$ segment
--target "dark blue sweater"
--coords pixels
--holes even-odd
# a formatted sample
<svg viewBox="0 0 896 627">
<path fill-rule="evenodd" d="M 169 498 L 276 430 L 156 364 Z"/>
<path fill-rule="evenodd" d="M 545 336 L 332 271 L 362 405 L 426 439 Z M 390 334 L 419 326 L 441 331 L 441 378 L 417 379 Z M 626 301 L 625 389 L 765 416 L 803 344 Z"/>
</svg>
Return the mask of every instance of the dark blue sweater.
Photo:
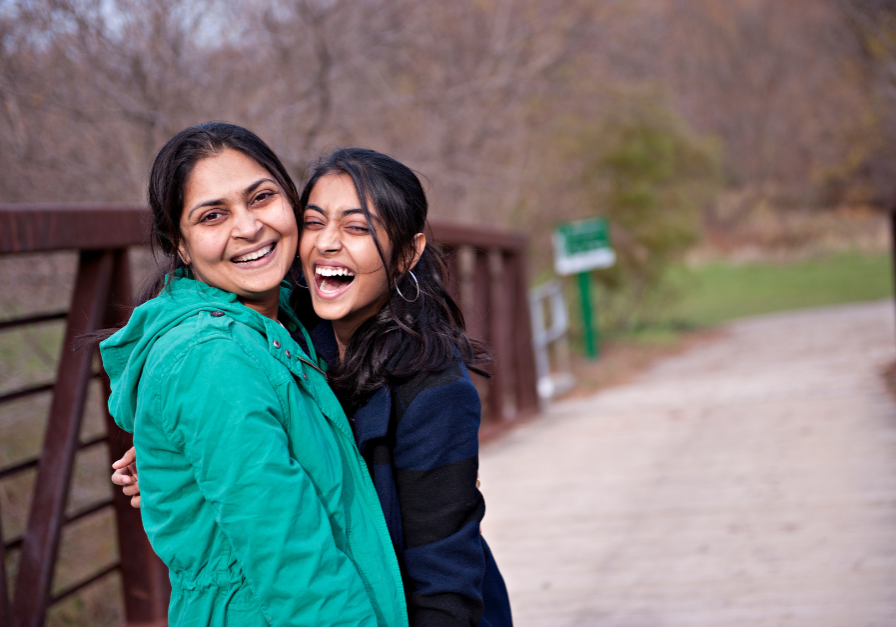
<svg viewBox="0 0 896 627">
<path fill-rule="evenodd" d="M 464 364 L 459 359 L 448 361 L 440 372 L 423 372 L 401 384 L 381 387 L 351 418 L 358 447 L 370 469 L 402 571 L 411 627 L 444 627 L 455 626 L 510 627 L 512 623 L 509 601 L 503 579 L 479 528 L 486 506 L 477 486 L 478 462 L 478 434 L 481 409 L 478 393 Z M 330 324 L 321 322 L 310 333 L 317 352 L 329 361 L 337 357 L 336 345 Z"/>
</svg>

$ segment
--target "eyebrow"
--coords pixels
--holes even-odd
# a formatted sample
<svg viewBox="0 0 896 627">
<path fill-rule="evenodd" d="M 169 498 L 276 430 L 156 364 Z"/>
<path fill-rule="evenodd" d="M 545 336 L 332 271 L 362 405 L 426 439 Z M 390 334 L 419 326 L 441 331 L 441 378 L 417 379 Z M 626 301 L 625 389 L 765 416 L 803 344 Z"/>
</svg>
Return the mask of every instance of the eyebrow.
<svg viewBox="0 0 896 627">
<path fill-rule="evenodd" d="M 360 208 L 353 208 L 349 209 L 346 209 L 340 212 L 340 217 L 344 217 L 349 215 L 358 214 L 363 214 L 363 210 Z M 326 216 L 326 212 L 320 207 L 316 205 L 312 204 L 307 204 L 305 208 L 307 210 L 313 210 L 318 212 Z M 378 218 L 375 215 L 371 214 L 371 218 L 376 219 Z"/>
<path fill-rule="evenodd" d="M 224 199 L 215 199 L 200 203 L 191 208 L 188 213 L 188 219 L 195 210 L 205 207 L 226 204 Z M 261 185 L 266 182 L 272 183 L 276 185 L 276 181 L 269 178 L 262 178 L 249 185 L 243 190 L 243 194 L 246 195 L 250 194 Z"/>
</svg>

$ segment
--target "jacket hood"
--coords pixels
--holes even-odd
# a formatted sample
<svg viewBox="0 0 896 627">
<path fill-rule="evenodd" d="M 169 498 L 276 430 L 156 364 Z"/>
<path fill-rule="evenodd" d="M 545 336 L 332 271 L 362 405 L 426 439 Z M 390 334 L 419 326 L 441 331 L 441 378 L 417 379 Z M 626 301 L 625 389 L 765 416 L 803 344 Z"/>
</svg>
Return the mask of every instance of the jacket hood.
<svg viewBox="0 0 896 627">
<path fill-rule="evenodd" d="M 120 427 L 133 433 L 137 406 L 138 386 L 148 357 L 157 341 L 173 328 L 203 311 L 222 311 L 232 318 L 267 335 L 267 325 L 276 323 L 239 302 L 237 296 L 188 277 L 182 269 L 169 281 L 160 295 L 135 308 L 126 326 L 99 344 L 103 366 L 110 379 L 111 391 L 108 404 L 110 413 Z M 288 287 L 284 285 L 281 289 L 280 302 L 281 308 L 288 311 Z"/>
</svg>

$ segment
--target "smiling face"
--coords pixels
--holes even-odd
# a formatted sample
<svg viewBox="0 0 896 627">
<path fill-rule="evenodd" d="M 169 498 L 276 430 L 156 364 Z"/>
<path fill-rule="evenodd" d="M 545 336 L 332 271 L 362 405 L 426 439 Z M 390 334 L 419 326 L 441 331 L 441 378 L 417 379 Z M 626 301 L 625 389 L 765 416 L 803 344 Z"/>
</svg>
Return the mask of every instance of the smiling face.
<svg viewBox="0 0 896 627">
<path fill-rule="evenodd" d="M 183 242 L 179 250 L 180 255 L 202 282 L 235 294 L 243 304 L 269 317 L 276 319 L 279 296 L 279 285 L 294 261 L 298 239 L 298 229 L 293 209 L 280 186 L 267 170 L 251 158 L 236 150 L 227 149 L 219 154 L 197 162 L 187 182 L 180 226 Z"/>
<path fill-rule="evenodd" d="M 311 293 L 314 310 L 321 318 L 333 321 L 333 328 L 342 352 L 355 328 L 382 308 L 388 296 L 388 277 L 359 201 L 352 179 L 346 174 L 329 174 L 321 177 L 311 190 L 303 215 L 303 228 L 299 247 L 303 270 Z M 386 259 L 390 258 L 390 244 L 384 229 L 377 225 L 376 207 L 368 206 Z"/>
</svg>

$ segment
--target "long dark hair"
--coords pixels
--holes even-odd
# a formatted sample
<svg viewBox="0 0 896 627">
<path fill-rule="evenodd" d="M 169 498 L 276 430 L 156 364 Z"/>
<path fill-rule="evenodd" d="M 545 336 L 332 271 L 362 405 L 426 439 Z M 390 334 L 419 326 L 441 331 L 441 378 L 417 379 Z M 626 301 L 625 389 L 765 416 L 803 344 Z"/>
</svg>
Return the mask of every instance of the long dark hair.
<svg viewBox="0 0 896 627">
<path fill-rule="evenodd" d="M 487 346 L 467 336 L 462 312 L 445 287 L 445 265 L 440 253 L 432 243 L 428 243 L 413 270 L 416 282 L 407 269 L 415 256 L 414 236 L 425 229 L 428 210 L 426 195 L 418 177 L 411 169 L 385 154 L 362 148 L 342 148 L 320 158 L 310 166 L 310 175 L 298 201 L 303 210 L 315 185 L 324 175 L 345 174 L 351 178 L 375 244 L 386 270 L 389 290 L 385 306 L 376 314 L 361 324 L 351 337 L 342 359 L 331 365 L 329 376 L 330 385 L 348 411 L 353 411 L 365 403 L 371 393 L 384 384 L 402 382 L 421 372 L 442 371 L 459 354 L 461 359 L 472 371 L 489 376 L 477 366 L 492 361 Z M 370 203 L 375 207 L 391 246 L 391 253 L 388 259 L 371 220 Z M 309 311 L 311 304 L 308 290 L 298 289 L 294 291 L 293 305 L 299 315 Z"/>
<path fill-rule="evenodd" d="M 280 160 L 267 144 L 251 131 L 243 127 L 229 123 L 212 121 L 191 126 L 178 133 L 163 146 L 155 158 L 150 172 L 147 197 L 153 218 L 150 245 L 158 264 L 156 271 L 143 287 L 137 302 L 144 302 L 160 294 L 166 282 L 166 277 L 183 265 L 177 253 L 183 237 L 180 228 L 187 183 L 196 164 L 203 159 L 215 156 L 228 149 L 235 150 L 254 160 L 271 174 L 283 190 L 296 216 L 297 224 L 300 219 L 300 206 L 297 188 Z M 298 263 L 294 267 L 298 272 Z"/>
</svg>

